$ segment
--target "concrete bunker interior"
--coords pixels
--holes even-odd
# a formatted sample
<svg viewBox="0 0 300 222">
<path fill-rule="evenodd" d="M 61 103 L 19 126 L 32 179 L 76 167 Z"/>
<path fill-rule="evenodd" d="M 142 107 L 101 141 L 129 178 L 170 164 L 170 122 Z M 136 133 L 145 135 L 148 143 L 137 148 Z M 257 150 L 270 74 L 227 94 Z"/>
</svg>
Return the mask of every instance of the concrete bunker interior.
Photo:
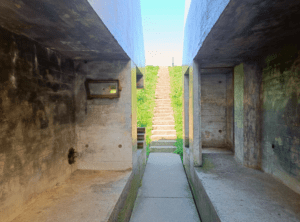
<svg viewBox="0 0 300 222">
<path fill-rule="evenodd" d="M 75 212 L 81 201 L 91 201 L 98 197 L 97 201 L 108 208 L 101 212 L 85 209 L 84 214 L 88 217 L 98 218 L 104 221 L 115 221 L 118 217 L 125 221 L 130 214 L 146 161 L 145 149 L 137 149 L 136 102 L 136 80 L 137 70 L 141 70 L 139 74 L 144 72 L 143 60 L 133 56 L 133 52 L 124 50 L 125 46 L 120 44 L 104 23 L 107 15 L 97 13 L 88 1 L 27 1 L 2 1 L 0 8 L 0 79 L 1 83 L 0 102 L 1 117 L 0 182 L 1 189 L 0 208 L 1 221 L 46 221 L 47 215 L 46 208 L 53 209 L 56 201 L 45 194 L 52 193 L 57 198 L 68 202 L 68 191 L 75 197 L 82 196 L 77 205 L 69 201 L 68 206 L 59 206 L 73 212 L 72 216 L 57 214 L 57 218 L 63 221 L 72 221 L 83 212 Z M 141 26 L 133 26 L 131 30 L 126 29 L 118 31 L 140 33 Z M 135 22 L 141 19 L 138 12 L 126 20 L 130 23 L 136 15 Z M 92 196 L 87 193 L 83 195 L 78 187 L 83 185 L 87 187 L 84 192 L 91 192 Z M 109 200 L 105 199 L 101 193 L 108 189 Z M 39 213 L 27 208 L 35 203 Z M 107 10 L 115 10 L 116 5 L 109 5 Z M 137 36 L 129 44 L 135 45 Z M 139 10 L 138 1 L 131 1 L 130 4 L 137 4 Z M 65 192 L 60 193 L 64 188 Z"/>
<path fill-rule="evenodd" d="M 300 216 L 298 212 L 300 196 L 300 172 L 299 157 L 300 150 L 299 135 L 299 78 L 299 49 L 300 26 L 299 1 L 254 1 L 248 2 L 236 0 L 228 1 L 196 1 L 191 2 L 189 13 L 185 28 L 184 68 L 183 72 L 184 84 L 184 123 L 185 137 L 188 141 L 189 147 L 184 148 L 184 165 L 203 221 L 246 221 L 281 220 L 275 217 L 280 214 L 286 220 L 298 221 Z M 258 203 L 258 199 L 264 199 L 270 201 L 280 209 L 284 204 L 281 199 L 288 203 L 285 207 L 296 215 L 291 217 L 286 210 L 272 217 L 271 209 Z M 239 197 L 242 201 L 248 188 L 253 198 L 247 199 L 247 208 L 251 213 L 247 213 L 243 208 L 236 205 Z M 226 200 L 228 205 L 235 204 L 235 212 L 227 213 L 231 208 L 224 206 Z M 263 212 L 268 212 L 268 219 L 262 219 Z M 253 209 L 254 204 L 264 210 Z M 225 198 L 223 204 L 219 197 Z M 280 198 L 274 198 L 277 194 Z"/>
</svg>

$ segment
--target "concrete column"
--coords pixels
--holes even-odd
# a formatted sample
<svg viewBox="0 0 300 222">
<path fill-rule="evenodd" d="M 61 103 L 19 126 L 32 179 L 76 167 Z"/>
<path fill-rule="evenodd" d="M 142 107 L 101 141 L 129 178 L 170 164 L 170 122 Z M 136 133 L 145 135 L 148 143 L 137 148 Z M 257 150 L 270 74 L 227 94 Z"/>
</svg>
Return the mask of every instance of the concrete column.
<svg viewBox="0 0 300 222">
<path fill-rule="evenodd" d="M 201 80 L 200 69 L 196 61 L 194 61 L 193 64 L 192 69 L 190 69 L 189 78 L 189 138 L 190 156 L 190 160 L 193 164 L 193 166 L 201 166 L 202 164 L 202 155 L 201 130 L 201 100 L 200 102 L 201 94 L 201 86 L 200 82 Z"/>
<path fill-rule="evenodd" d="M 184 106 L 183 115 L 183 120 L 184 140 L 184 146 L 187 148 L 189 148 L 189 69 L 186 74 L 183 75 L 184 89 L 184 93 L 183 102 Z"/>
<path fill-rule="evenodd" d="M 242 164 L 243 164 L 243 160 L 244 152 L 243 148 L 244 144 L 244 91 L 244 68 L 243 64 L 241 64 L 235 67 L 234 68 L 234 149 L 234 153 L 236 160 Z"/>
<path fill-rule="evenodd" d="M 244 125 L 244 165 L 248 167 L 260 169 L 261 167 L 261 120 L 261 111 L 260 92 L 261 84 L 262 70 L 257 63 L 244 63 Z"/>
</svg>

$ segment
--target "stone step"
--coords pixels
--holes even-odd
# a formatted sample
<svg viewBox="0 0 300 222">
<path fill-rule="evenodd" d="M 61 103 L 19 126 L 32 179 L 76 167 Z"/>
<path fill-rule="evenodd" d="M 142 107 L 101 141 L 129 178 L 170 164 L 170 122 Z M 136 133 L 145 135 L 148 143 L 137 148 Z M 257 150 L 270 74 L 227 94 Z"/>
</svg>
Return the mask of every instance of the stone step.
<svg viewBox="0 0 300 222">
<path fill-rule="evenodd" d="M 176 140 L 159 140 L 155 141 L 151 141 L 150 143 L 150 146 L 174 146 L 174 145 L 176 142 Z"/>
<path fill-rule="evenodd" d="M 157 106 L 167 105 L 167 106 L 171 107 L 171 101 L 158 101 L 156 100 L 155 102 Z"/>
<path fill-rule="evenodd" d="M 151 123 L 153 123 L 153 125 L 175 125 L 175 121 L 171 120 L 173 121 L 169 120 L 165 121 L 167 120 L 155 120 Z"/>
<path fill-rule="evenodd" d="M 163 107 L 167 108 L 172 107 L 170 102 L 169 104 L 166 103 L 165 105 L 165 102 L 155 102 L 159 104 L 156 104 L 155 108 L 165 108 Z"/>
<path fill-rule="evenodd" d="M 152 135 L 176 135 L 176 130 L 152 130 Z"/>
<path fill-rule="evenodd" d="M 152 129 L 155 130 L 175 130 L 175 125 L 152 125 Z"/>
<path fill-rule="evenodd" d="M 155 96 L 155 99 L 168 99 L 170 97 L 168 96 Z"/>
<path fill-rule="evenodd" d="M 150 152 L 160 152 L 169 153 L 173 153 L 176 149 L 178 147 L 174 146 L 150 146 Z"/>
<path fill-rule="evenodd" d="M 154 117 L 152 118 L 156 118 L 152 120 L 156 120 L 163 119 L 168 119 L 172 118 L 172 121 L 174 119 L 174 115 L 171 114 L 173 113 L 154 113 Z M 166 115 L 167 114 L 169 115 Z"/>
<path fill-rule="evenodd" d="M 159 113 L 173 113 L 173 109 L 171 108 L 165 108 L 157 109 L 158 108 L 154 109 L 154 112 Z"/>
<path fill-rule="evenodd" d="M 154 115 L 153 120 L 154 121 L 158 121 L 162 120 L 167 121 L 174 121 L 174 117 L 173 116 L 167 117 L 155 117 Z"/>
<path fill-rule="evenodd" d="M 155 103 L 158 105 L 170 105 L 171 107 L 171 100 L 165 99 L 155 99 Z"/>
<path fill-rule="evenodd" d="M 160 107 L 166 105 L 164 106 L 172 107 L 171 104 L 171 102 L 155 102 L 157 107 Z"/>
<path fill-rule="evenodd" d="M 152 141 L 154 141 L 162 139 L 169 140 L 173 140 L 177 138 L 177 136 L 175 135 L 152 135 L 151 138 Z"/>
<path fill-rule="evenodd" d="M 170 117 L 174 118 L 174 116 L 172 114 L 168 113 L 154 113 L 154 117 L 169 118 Z"/>
<path fill-rule="evenodd" d="M 160 92 L 162 93 L 155 93 L 155 96 L 165 96 L 170 98 L 170 94 L 169 96 L 170 93 L 164 92 Z"/>
<path fill-rule="evenodd" d="M 164 115 L 166 116 L 158 114 L 156 116 L 155 114 L 153 118 L 156 118 L 152 120 L 161 120 L 159 119 L 164 120 L 174 120 L 174 119 L 173 115 Z"/>
<path fill-rule="evenodd" d="M 154 109 L 154 113 L 171 113 L 172 114 L 173 113 L 173 109 L 171 108 L 163 108 L 159 109 Z"/>
</svg>

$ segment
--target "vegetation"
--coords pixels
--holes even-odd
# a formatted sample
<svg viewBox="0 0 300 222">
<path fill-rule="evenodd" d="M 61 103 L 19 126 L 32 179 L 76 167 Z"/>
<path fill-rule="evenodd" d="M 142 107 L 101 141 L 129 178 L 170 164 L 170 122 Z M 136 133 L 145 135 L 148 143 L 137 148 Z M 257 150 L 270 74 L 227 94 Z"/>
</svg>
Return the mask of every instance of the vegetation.
<svg viewBox="0 0 300 222">
<path fill-rule="evenodd" d="M 173 152 L 180 155 L 182 161 L 183 159 L 183 105 L 182 107 L 183 101 L 183 85 L 182 70 L 182 66 L 177 66 L 175 67 L 169 67 L 170 80 L 171 88 L 171 95 L 170 93 L 172 107 L 173 107 L 175 123 L 175 128 L 177 136 L 177 139 L 175 145 L 178 148 Z"/>
<path fill-rule="evenodd" d="M 157 75 L 159 67 L 157 66 L 146 66 L 146 75 L 144 75 L 144 89 L 139 89 L 137 92 L 137 126 L 140 127 L 145 127 L 146 129 L 146 144 L 147 156 L 149 155 L 150 149 L 150 144 L 151 140 L 152 120 L 154 114 L 155 100 L 155 92 L 157 80 Z"/>
</svg>

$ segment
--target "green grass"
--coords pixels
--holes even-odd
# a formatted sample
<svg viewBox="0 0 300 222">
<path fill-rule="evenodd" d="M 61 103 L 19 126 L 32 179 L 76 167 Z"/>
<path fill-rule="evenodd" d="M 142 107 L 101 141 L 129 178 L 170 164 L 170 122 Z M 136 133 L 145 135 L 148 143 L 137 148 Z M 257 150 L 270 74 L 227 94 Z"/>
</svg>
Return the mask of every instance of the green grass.
<svg viewBox="0 0 300 222">
<path fill-rule="evenodd" d="M 170 93 L 172 107 L 173 107 L 175 123 L 175 128 L 177 136 L 175 146 L 178 148 L 173 152 L 180 155 L 182 161 L 183 159 L 183 105 L 182 107 L 183 99 L 183 89 L 182 66 L 177 66 L 175 67 L 169 67 L 170 80 L 171 88 L 171 95 Z"/>
<path fill-rule="evenodd" d="M 152 128 L 152 119 L 154 114 L 155 100 L 155 92 L 157 80 L 157 75 L 159 67 L 157 66 L 146 66 L 146 74 L 144 77 L 144 89 L 141 89 L 137 90 L 137 126 L 140 127 L 145 127 L 146 129 L 146 145 L 147 157 L 149 154 L 150 150 L 149 145 L 150 147 L 151 138 L 150 140 Z"/>
</svg>

